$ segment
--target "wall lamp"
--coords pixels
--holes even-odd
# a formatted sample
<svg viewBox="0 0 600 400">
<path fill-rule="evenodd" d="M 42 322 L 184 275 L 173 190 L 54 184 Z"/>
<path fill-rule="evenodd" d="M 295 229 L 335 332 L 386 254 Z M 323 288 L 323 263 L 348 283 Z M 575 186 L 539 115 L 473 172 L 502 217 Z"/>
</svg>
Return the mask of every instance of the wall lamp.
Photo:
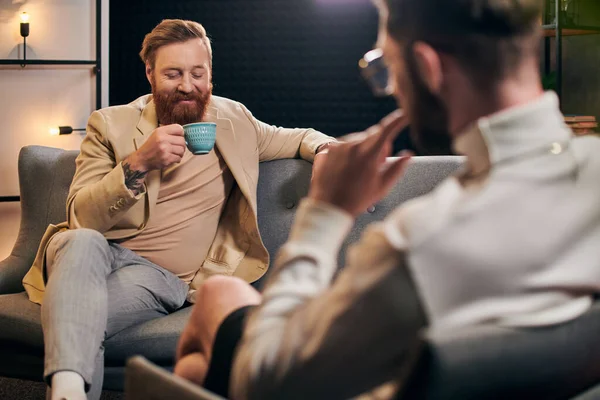
<svg viewBox="0 0 600 400">
<path fill-rule="evenodd" d="M 21 23 L 20 24 L 20 34 L 23 38 L 23 59 L 24 63 L 26 60 L 26 51 L 27 47 L 26 43 L 26 39 L 29 35 L 30 31 L 30 27 L 29 22 L 30 16 L 26 12 L 22 12 L 20 16 Z M 20 65 L 25 68 L 25 63 Z"/>
<path fill-rule="evenodd" d="M 60 126 L 56 127 L 52 127 L 49 131 L 50 135 L 54 136 L 71 134 L 73 132 L 84 132 L 87 130 L 84 128 L 74 128 L 70 126 Z"/>
</svg>

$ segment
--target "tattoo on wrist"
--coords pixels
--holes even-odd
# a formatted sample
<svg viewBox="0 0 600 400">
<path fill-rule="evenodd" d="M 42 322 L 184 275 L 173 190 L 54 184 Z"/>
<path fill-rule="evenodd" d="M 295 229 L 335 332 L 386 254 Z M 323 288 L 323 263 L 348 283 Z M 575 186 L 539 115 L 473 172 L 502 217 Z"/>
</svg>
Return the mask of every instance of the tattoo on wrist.
<svg viewBox="0 0 600 400">
<path fill-rule="evenodd" d="M 132 169 L 131 165 L 126 161 L 122 161 L 122 167 L 124 172 L 125 180 L 125 184 L 128 189 L 136 196 L 142 192 L 145 178 L 149 171 L 144 172 Z"/>
</svg>

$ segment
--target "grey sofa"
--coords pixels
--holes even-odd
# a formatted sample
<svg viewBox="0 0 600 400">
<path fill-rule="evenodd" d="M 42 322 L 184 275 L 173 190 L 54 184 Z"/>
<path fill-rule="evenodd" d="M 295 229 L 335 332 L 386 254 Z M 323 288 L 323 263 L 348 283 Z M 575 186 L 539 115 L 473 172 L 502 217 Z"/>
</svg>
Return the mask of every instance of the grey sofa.
<svg viewBox="0 0 600 400">
<path fill-rule="evenodd" d="M 28 301 L 21 283 L 22 278 L 30 266 L 36 253 L 39 242 L 48 224 L 64 221 L 66 196 L 74 171 L 77 152 L 37 146 L 30 146 L 22 149 L 19 158 L 19 175 L 22 215 L 19 235 L 11 255 L 0 263 L 0 376 L 37 380 L 41 380 L 43 367 L 43 338 L 40 323 L 40 307 Z M 258 191 L 258 212 L 260 229 L 265 245 L 272 256 L 287 238 L 297 204 L 307 193 L 310 179 L 311 165 L 303 160 L 280 160 L 261 164 Z M 189 315 L 189 309 L 183 309 L 173 314 L 126 329 L 105 342 L 105 389 L 123 390 L 125 362 L 129 357 L 140 354 L 159 366 L 172 367 L 175 348 L 180 333 Z M 346 244 L 356 240 L 366 224 L 384 218 L 388 212 L 404 201 L 428 192 L 439 182 L 459 167 L 462 161 L 459 157 L 421 157 L 412 162 L 405 176 L 388 197 L 360 217 Z M 339 259 L 343 263 L 343 251 Z M 260 288 L 261 280 L 255 285 Z"/>
</svg>

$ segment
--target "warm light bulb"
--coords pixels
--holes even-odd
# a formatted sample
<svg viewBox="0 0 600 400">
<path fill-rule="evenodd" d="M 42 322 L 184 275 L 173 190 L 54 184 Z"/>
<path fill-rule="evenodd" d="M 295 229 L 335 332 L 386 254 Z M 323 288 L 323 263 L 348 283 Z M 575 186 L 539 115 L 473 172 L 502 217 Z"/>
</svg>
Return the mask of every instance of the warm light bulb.
<svg viewBox="0 0 600 400">
<path fill-rule="evenodd" d="M 50 135 L 54 136 L 58 136 L 60 133 L 60 129 L 57 127 L 53 127 L 49 129 L 49 131 Z"/>
<path fill-rule="evenodd" d="M 29 14 L 25 12 L 24 11 L 21 15 L 20 13 L 20 18 L 22 23 L 28 23 L 30 18 Z"/>
</svg>

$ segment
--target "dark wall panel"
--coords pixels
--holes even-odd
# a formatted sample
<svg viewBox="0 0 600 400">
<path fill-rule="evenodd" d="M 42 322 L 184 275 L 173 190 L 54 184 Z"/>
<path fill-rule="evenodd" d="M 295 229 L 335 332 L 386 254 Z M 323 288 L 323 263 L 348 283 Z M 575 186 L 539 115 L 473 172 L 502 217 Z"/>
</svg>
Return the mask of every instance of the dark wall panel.
<svg viewBox="0 0 600 400">
<path fill-rule="evenodd" d="M 363 129 L 376 122 L 395 107 L 392 99 L 375 99 L 359 75 L 357 63 L 360 57 L 375 44 L 377 33 L 377 12 L 369 0 L 187 0 L 176 1 L 156 0 L 138 0 L 130 2 L 112 0 L 110 6 L 110 104 L 122 104 L 150 91 L 145 77 L 143 65 L 138 55 L 144 35 L 164 18 L 180 18 L 196 20 L 204 25 L 213 41 L 214 63 L 214 93 L 237 100 L 245 104 L 257 118 L 269 123 L 291 127 L 312 127 L 335 136 Z"/>
</svg>

